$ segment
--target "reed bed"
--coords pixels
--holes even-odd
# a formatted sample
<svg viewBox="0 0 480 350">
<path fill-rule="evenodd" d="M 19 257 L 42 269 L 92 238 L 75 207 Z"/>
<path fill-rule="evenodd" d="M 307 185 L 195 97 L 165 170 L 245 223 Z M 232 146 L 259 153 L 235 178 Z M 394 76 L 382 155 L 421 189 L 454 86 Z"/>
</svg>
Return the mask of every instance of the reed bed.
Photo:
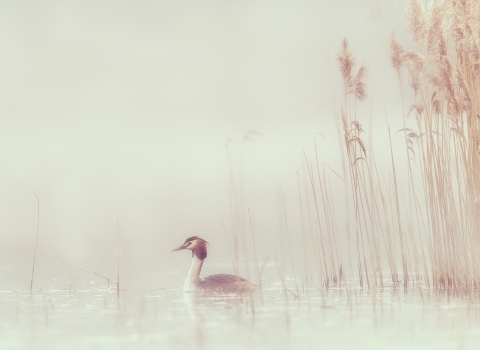
<svg viewBox="0 0 480 350">
<path fill-rule="evenodd" d="M 353 209 L 351 229 L 348 223 L 345 232 L 349 255 L 353 260 L 345 264 L 340 256 L 332 255 L 332 242 L 338 243 L 338 230 L 334 224 L 332 206 L 328 201 L 332 196 L 325 173 L 319 166 L 318 155 L 313 167 L 305 157 L 311 195 L 314 199 L 317 229 L 314 235 L 320 243 L 317 252 L 322 263 L 319 274 L 324 286 L 336 285 L 344 279 L 343 267 L 347 265 L 361 288 L 384 287 L 387 280 L 382 271 L 389 271 L 389 285 L 408 287 L 417 283 L 437 289 L 447 288 L 471 291 L 480 287 L 480 192 L 480 139 L 480 3 L 476 1 L 432 1 L 427 10 L 419 0 L 410 0 L 407 4 L 404 12 L 415 48 L 411 50 L 399 44 L 393 35 L 390 44 L 392 67 L 397 73 L 403 107 L 402 116 L 403 128 L 395 133 L 404 136 L 407 170 L 398 171 L 398 166 L 403 160 L 395 159 L 392 147 L 392 132 L 388 126 L 386 132 L 389 138 L 390 158 L 388 179 L 381 179 L 375 158 L 375 150 L 367 151 L 367 145 L 362 137 L 364 130 L 357 117 L 357 104 L 367 99 L 366 65 L 357 68 L 356 59 L 345 38 L 337 58 L 343 83 L 344 96 L 339 117 L 344 139 L 346 192 Z M 413 93 L 411 100 L 405 100 L 403 90 L 406 82 Z M 402 193 L 400 184 L 407 184 L 408 193 Z"/>
<path fill-rule="evenodd" d="M 360 287 L 384 287 L 383 265 L 388 266 L 389 278 L 394 287 L 401 283 L 405 288 L 417 282 L 436 289 L 450 288 L 471 291 L 480 287 L 480 157 L 480 2 L 471 0 L 453 1 L 433 0 L 427 10 L 419 0 L 411 0 L 406 4 L 405 15 L 415 48 L 411 50 L 399 44 L 393 35 L 390 44 L 392 68 L 397 72 L 402 103 L 403 128 L 399 131 L 404 138 L 407 169 L 399 174 L 398 167 L 399 160 L 394 158 L 392 148 L 392 131 L 388 128 L 391 162 L 387 181 L 381 180 L 375 159 L 375 151 L 367 152 L 367 147 L 362 137 L 363 129 L 357 118 L 356 105 L 367 98 L 366 78 L 367 68 L 361 65 L 356 71 L 356 58 L 345 39 L 337 59 L 343 81 L 344 97 L 340 120 L 343 132 L 346 155 L 348 192 L 353 208 L 354 221 L 351 232 L 347 226 L 346 234 L 349 242 L 349 254 L 355 257 L 354 266 Z M 335 259 L 327 254 L 322 243 L 318 252 L 324 259 L 322 276 L 325 281 L 338 282 L 335 275 Z M 319 176 L 315 184 L 312 176 L 313 172 L 306 159 L 313 197 L 328 197 L 324 179 Z M 318 222 L 320 240 L 328 244 L 333 227 L 323 233 Z M 403 90 L 406 82 L 413 93 L 411 100 L 405 100 Z M 401 193 L 400 182 L 408 185 L 408 194 Z M 329 205 L 322 203 L 325 213 Z M 328 214 L 323 220 L 328 223 Z"/>
<path fill-rule="evenodd" d="M 288 252 L 297 295 L 299 290 L 296 271 L 301 270 L 299 278 L 303 287 L 338 288 L 347 287 L 347 280 L 358 282 L 356 287 L 372 289 L 387 287 L 448 289 L 469 293 L 480 288 L 480 2 L 471 0 L 432 0 L 427 8 L 418 0 L 409 0 L 404 12 L 413 43 L 412 48 L 402 46 L 392 34 L 389 59 L 398 79 L 399 93 L 402 105 L 400 130 L 390 130 L 388 115 L 380 116 L 388 121 L 385 133 L 388 137 L 389 160 L 378 166 L 374 149 L 367 144 L 356 107 L 368 98 L 367 78 L 368 67 L 358 64 L 347 39 L 343 40 L 337 60 L 343 82 L 343 102 L 339 109 L 339 119 L 345 155 L 343 176 L 320 161 L 315 137 L 315 155 L 309 158 L 304 151 L 302 171 L 297 172 L 298 198 L 296 205 L 300 213 L 301 228 L 289 229 L 284 193 L 281 200 Z M 239 261 L 242 249 L 247 262 L 246 206 L 244 202 L 242 164 L 240 159 L 240 174 L 234 175 L 230 156 L 230 196 L 234 254 L 234 261 Z M 338 224 L 340 196 L 332 191 L 332 178 L 344 183 L 346 220 L 345 226 Z M 289 235 L 302 242 L 302 263 L 294 266 Z M 392 139 L 401 137 L 404 142 L 404 157 L 394 156 Z M 284 275 L 278 267 L 282 286 L 287 291 Z M 244 141 L 253 135 L 247 132 Z"/>
</svg>

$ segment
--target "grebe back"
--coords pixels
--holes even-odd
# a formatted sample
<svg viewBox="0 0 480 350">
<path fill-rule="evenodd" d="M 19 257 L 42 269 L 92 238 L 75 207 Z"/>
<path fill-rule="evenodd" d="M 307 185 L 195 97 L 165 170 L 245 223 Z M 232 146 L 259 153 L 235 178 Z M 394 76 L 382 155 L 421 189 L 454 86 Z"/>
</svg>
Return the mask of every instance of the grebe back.
<svg viewBox="0 0 480 350">
<path fill-rule="evenodd" d="M 184 284 L 183 289 L 185 291 L 205 291 L 231 293 L 250 293 L 260 290 L 260 287 L 253 284 L 239 276 L 227 274 L 221 274 L 213 275 L 200 279 L 200 273 L 204 260 L 207 256 L 207 246 L 208 242 L 197 236 L 186 238 L 186 241 L 179 247 L 172 251 L 177 251 L 187 249 L 192 251 L 192 264 Z"/>
</svg>

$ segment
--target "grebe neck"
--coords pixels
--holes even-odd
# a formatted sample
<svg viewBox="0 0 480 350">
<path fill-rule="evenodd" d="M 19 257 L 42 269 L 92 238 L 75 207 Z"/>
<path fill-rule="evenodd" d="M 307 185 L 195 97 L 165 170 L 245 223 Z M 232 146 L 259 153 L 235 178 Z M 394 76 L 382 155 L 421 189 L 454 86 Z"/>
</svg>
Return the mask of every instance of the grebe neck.
<svg viewBox="0 0 480 350">
<path fill-rule="evenodd" d="M 193 254 L 192 263 L 189 272 L 185 281 L 184 284 L 183 290 L 186 291 L 193 291 L 197 290 L 197 287 L 200 281 L 200 274 L 204 259 L 199 259 L 196 254 Z"/>
</svg>

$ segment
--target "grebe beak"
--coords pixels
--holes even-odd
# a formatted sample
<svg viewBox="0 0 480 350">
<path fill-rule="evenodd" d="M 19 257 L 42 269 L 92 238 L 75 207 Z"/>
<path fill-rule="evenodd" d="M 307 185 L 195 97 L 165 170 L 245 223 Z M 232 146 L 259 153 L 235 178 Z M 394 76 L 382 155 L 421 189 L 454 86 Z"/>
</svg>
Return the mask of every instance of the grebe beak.
<svg viewBox="0 0 480 350">
<path fill-rule="evenodd" d="M 185 244 L 177 248 L 172 250 L 173 253 L 173 251 L 177 251 L 184 250 L 186 248 Z"/>
</svg>

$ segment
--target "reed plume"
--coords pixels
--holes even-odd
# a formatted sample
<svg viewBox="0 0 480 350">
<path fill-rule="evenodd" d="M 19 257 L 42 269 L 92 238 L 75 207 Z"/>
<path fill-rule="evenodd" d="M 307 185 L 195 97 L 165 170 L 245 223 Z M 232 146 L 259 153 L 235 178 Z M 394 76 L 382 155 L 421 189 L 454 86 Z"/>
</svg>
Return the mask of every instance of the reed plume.
<svg viewBox="0 0 480 350">
<path fill-rule="evenodd" d="M 443 25 L 445 9 L 445 3 L 440 0 L 433 0 L 431 8 L 431 13 L 428 24 L 427 43 L 427 53 L 433 56 L 437 53 L 439 39 L 443 32 Z"/>
<path fill-rule="evenodd" d="M 359 70 L 356 76 L 355 75 L 354 90 L 355 99 L 360 101 L 364 101 L 367 97 L 368 96 L 366 84 L 367 67 L 364 65 L 362 65 Z"/>
<path fill-rule="evenodd" d="M 425 67 L 424 57 L 415 51 L 410 51 L 404 54 L 404 58 L 409 75 L 410 78 L 409 83 L 413 89 L 416 96 L 417 95 L 422 85 L 422 77 Z"/>
<path fill-rule="evenodd" d="M 404 58 L 405 53 L 405 49 L 400 45 L 399 45 L 394 36 L 393 34 L 390 43 L 390 58 L 392 66 L 397 72 L 400 77 L 400 70 L 402 67 L 404 63 L 405 57 Z"/>
<path fill-rule="evenodd" d="M 404 14 L 409 26 L 409 31 L 417 45 L 421 43 L 425 39 L 427 22 L 426 21 L 425 9 L 422 3 L 418 0 L 411 0 L 407 3 Z"/>
<path fill-rule="evenodd" d="M 356 60 L 355 55 L 351 51 L 349 47 L 348 42 L 345 37 L 342 42 L 342 53 L 336 57 L 339 64 L 341 73 L 343 78 L 344 84 L 345 95 L 353 93 L 355 88 L 355 80 L 352 74 L 353 67 L 355 66 Z"/>
</svg>

